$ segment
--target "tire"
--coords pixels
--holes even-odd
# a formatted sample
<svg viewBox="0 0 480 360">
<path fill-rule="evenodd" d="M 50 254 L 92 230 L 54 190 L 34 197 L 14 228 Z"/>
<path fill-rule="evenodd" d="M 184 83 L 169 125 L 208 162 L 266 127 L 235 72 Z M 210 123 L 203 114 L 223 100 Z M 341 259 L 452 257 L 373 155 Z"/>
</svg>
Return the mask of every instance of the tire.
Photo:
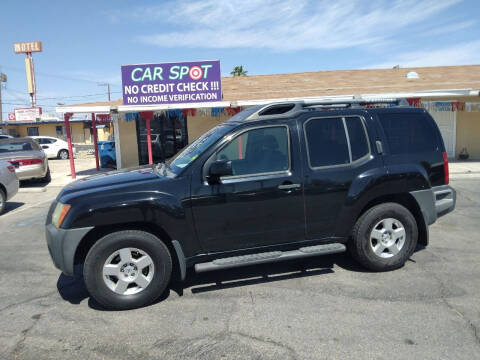
<svg viewBox="0 0 480 360">
<path fill-rule="evenodd" d="M 100 304 L 107 309 L 122 310 L 137 308 L 149 305 L 159 298 L 165 290 L 170 282 L 172 270 L 172 261 L 170 253 L 166 245 L 156 236 L 147 232 L 135 230 L 126 230 L 112 233 L 105 236 L 95 243 L 88 253 L 84 265 L 84 279 L 87 289 L 92 297 Z M 141 277 L 149 279 L 149 283 L 142 286 L 137 284 Z M 105 275 L 106 267 L 111 268 L 113 276 Z M 147 263 L 151 261 L 149 266 L 141 268 L 141 262 Z M 126 288 L 118 289 L 126 282 L 130 285 Z M 132 258 L 128 261 L 127 256 L 119 255 L 129 253 Z M 150 258 L 145 261 L 146 256 Z"/>
<path fill-rule="evenodd" d="M 1 190 L 0 188 L 0 216 L 5 211 L 6 205 L 6 195 L 2 188 Z"/>
<path fill-rule="evenodd" d="M 389 271 L 402 267 L 412 254 L 416 247 L 418 238 L 418 228 L 414 217 L 408 209 L 401 205 L 396 203 L 385 203 L 373 207 L 364 213 L 355 224 L 349 244 L 349 250 L 353 257 L 362 265 L 368 269 L 375 271 Z"/>
<path fill-rule="evenodd" d="M 46 183 L 50 183 L 51 181 L 51 175 L 50 170 L 48 167 L 46 175 L 42 178 L 41 177 L 41 182 Z"/>
<path fill-rule="evenodd" d="M 57 157 L 59 158 L 57 159 L 65 160 L 69 159 L 69 152 L 67 150 L 63 149 L 61 150 L 60 150 Z"/>
</svg>

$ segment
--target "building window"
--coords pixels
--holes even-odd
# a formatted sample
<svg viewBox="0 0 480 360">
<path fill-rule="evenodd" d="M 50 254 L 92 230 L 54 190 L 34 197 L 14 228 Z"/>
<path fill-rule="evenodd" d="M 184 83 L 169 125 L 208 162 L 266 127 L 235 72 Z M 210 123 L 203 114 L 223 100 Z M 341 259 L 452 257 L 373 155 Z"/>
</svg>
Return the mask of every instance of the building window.
<svg viewBox="0 0 480 360">
<path fill-rule="evenodd" d="M 27 127 L 27 135 L 30 136 L 39 136 L 39 132 L 38 127 Z"/>
</svg>

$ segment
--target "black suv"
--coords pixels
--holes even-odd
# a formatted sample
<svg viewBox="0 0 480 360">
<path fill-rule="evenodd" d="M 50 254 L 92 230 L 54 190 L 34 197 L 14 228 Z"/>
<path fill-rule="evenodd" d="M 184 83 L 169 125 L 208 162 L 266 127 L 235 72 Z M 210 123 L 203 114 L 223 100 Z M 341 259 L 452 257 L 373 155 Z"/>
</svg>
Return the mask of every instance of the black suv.
<svg viewBox="0 0 480 360">
<path fill-rule="evenodd" d="M 399 106 L 376 108 L 364 100 L 345 103 L 319 103 L 295 102 L 252 107 L 243 111 L 203 135 L 171 160 L 155 166 L 111 172 L 76 181 L 65 187 L 51 206 L 46 225 L 48 247 L 55 265 L 67 275 L 74 275 L 74 264 L 84 264 L 83 275 L 88 291 L 99 303 L 108 308 L 125 309 L 147 305 L 156 300 L 169 285 L 173 275 L 185 280 L 187 268 L 192 267 L 199 272 L 341 252 L 347 249 L 360 264 L 373 271 L 385 271 L 401 267 L 419 244 L 428 245 L 428 226 L 455 208 L 456 192 L 450 187 L 447 157 L 439 129 L 430 115 L 423 109 Z"/>
</svg>

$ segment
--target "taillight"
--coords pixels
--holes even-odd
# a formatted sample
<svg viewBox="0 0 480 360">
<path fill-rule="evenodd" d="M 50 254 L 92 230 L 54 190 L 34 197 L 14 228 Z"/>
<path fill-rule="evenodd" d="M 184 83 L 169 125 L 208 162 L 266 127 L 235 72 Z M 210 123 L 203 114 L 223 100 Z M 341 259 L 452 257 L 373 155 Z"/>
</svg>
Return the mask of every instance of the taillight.
<svg viewBox="0 0 480 360">
<path fill-rule="evenodd" d="M 10 161 L 11 164 L 20 166 L 33 165 L 37 164 L 41 164 L 43 161 L 42 159 L 20 159 L 22 160 L 18 160 Z"/>
<path fill-rule="evenodd" d="M 444 177 L 445 185 L 448 185 L 449 183 L 449 172 L 448 157 L 446 152 L 443 152 L 443 157 L 444 173 Z"/>
<path fill-rule="evenodd" d="M 8 165 L 7 168 L 10 172 L 15 173 L 15 167 L 12 165 Z"/>
</svg>

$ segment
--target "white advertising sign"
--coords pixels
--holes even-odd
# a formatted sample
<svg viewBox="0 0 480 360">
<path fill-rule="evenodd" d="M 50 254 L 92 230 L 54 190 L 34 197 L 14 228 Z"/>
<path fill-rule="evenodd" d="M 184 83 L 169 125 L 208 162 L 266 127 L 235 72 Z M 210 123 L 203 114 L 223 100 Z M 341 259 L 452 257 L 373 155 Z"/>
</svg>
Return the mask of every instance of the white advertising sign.
<svg viewBox="0 0 480 360">
<path fill-rule="evenodd" d="M 32 107 L 34 108 L 21 108 L 15 109 L 15 121 L 19 122 L 28 121 L 35 121 L 38 117 L 39 119 L 42 112 L 41 108 L 37 107 Z"/>
</svg>

